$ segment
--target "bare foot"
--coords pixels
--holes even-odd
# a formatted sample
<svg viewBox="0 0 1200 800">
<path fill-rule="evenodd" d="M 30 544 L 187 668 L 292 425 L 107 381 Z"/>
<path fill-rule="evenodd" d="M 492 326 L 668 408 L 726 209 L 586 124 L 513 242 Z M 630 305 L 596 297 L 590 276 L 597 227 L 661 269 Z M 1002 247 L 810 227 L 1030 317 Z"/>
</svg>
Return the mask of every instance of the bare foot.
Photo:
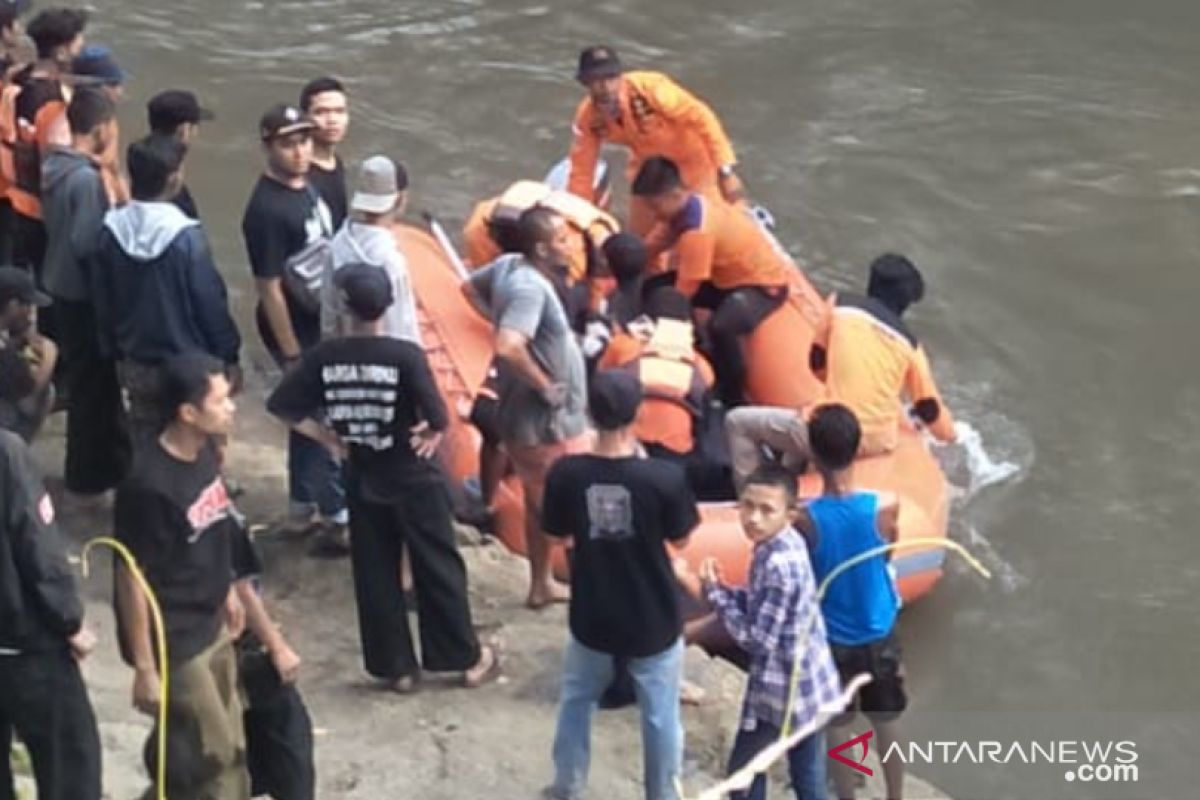
<svg viewBox="0 0 1200 800">
<path fill-rule="evenodd" d="M 499 677 L 501 670 L 501 659 L 498 645 L 494 643 L 482 646 L 479 663 L 463 673 L 463 686 L 467 688 L 477 688 Z"/>
<path fill-rule="evenodd" d="M 527 601 L 527 607 L 534 610 L 539 610 L 553 604 L 570 602 L 570 586 L 550 578 L 545 584 L 531 588 Z"/>
</svg>

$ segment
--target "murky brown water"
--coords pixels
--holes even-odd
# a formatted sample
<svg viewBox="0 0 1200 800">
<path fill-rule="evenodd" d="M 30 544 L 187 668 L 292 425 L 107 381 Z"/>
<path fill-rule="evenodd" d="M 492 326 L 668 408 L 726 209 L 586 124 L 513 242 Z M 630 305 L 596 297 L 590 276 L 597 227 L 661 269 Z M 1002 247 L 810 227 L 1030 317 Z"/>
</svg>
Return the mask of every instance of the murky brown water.
<svg viewBox="0 0 1200 800">
<path fill-rule="evenodd" d="M 304 80 L 328 72 L 344 77 L 352 88 L 353 120 L 348 156 L 384 151 L 405 160 L 413 177 L 413 206 L 459 222 L 475 199 L 521 177 L 537 176 L 564 151 L 578 87 L 569 79 L 578 47 L 600 40 L 617 46 L 629 64 L 665 69 L 715 105 L 734 139 L 753 193 L 776 213 L 783 236 L 823 288 L 859 286 L 868 260 L 886 248 L 911 254 L 928 275 L 929 298 L 912 313 L 953 409 L 980 430 L 991 457 L 1020 465 L 1017 477 L 966 496 L 956 514 L 955 535 L 985 553 L 1000 577 L 987 586 L 956 568 L 935 595 L 904 618 L 915 709 L 929 713 L 1098 709 L 1131 712 L 1200 711 L 1194 688 L 1200 653 L 1200 542 L 1195 533 L 1195 472 L 1200 463 L 1200 387 L 1193 306 L 1200 291 L 1200 103 L 1200 6 L 1187 2 L 915 0 L 889 4 L 852 0 L 786 0 L 736 5 L 705 0 L 547 4 L 346 0 L 245 3 L 218 0 L 159 4 L 112 0 L 98 17 L 91 38 L 112 45 L 133 73 L 126 129 L 141 128 L 141 102 L 158 87 L 192 87 L 217 111 L 190 160 L 190 183 L 247 321 L 249 280 L 237 224 L 259 165 L 255 121 L 269 103 L 293 99 Z M 1195 741 L 1146 724 L 1138 729 L 1142 747 L 1182 762 L 1195 753 Z M 1195 796 L 1184 784 L 1144 772 L 1136 796 Z M 980 771 L 987 796 L 1026 797 L 1012 772 Z M 912 715 L 913 734 L 947 737 L 920 716 Z"/>
</svg>

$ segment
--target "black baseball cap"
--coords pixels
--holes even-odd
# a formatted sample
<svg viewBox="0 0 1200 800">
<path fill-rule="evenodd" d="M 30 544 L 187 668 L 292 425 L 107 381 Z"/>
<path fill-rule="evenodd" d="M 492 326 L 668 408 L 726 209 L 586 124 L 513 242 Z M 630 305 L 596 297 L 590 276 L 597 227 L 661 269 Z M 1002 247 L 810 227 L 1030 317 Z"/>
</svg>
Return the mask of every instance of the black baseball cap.
<svg viewBox="0 0 1200 800">
<path fill-rule="evenodd" d="M 51 298 L 37 289 L 32 277 L 27 271 L 11 266 L 0 267 L 0 308 L 14 299 L 40 307 L 45 307 L 51 305 Z"/>
<path fill-rule="evenodd" d="M 611 431 L 630 425 L 635 419 L 643 397 L 643 389 L 639 379 L 627 371 L 617 369 L 596 371 L 589 384 L 588 399 L 591 418 L 597 429 Z"/>
<path fill-rule="evenodd" d="M 576 76 L 577 80 L 584 83 L 599 78 L 611 78 L 619 75 L 624 71 L 616 51 L 610 47 L 602 45 L 596 45 L 584 49 L 580 54 Z"/>
<path fill-rule="evenodd" d="M 286 136 L 301 132 L 310 132 L 316 128 L 315 122 L 298 108 L 288 104 L 280 104 L 268 110 L 262 117 L 260 121 L 260 135 L 263 141 L 268 141 L 275 138 Z"/>
<path fill-rule="evenodd" d="M 202 107 L 194 93 L 183 90 L 166 90 L 155 95 L 147 102 L 148 119 L 150 130 L 158 132 L 172 132 L 180 125 L 186 123 L 195 123 L 212 120 L 216 117 L 211 111 Z"/>
<path fill-rule="evenodd" d="M 366 263 L 352 263 L 342 267 L 335 272 L 334 283 L 342 294 L 346 306 L 355 316 L 364 321 L 371 322 L 379 319 L 392 304 L 394 300 L 392 281 L 384 268 Z"/>
</svg>

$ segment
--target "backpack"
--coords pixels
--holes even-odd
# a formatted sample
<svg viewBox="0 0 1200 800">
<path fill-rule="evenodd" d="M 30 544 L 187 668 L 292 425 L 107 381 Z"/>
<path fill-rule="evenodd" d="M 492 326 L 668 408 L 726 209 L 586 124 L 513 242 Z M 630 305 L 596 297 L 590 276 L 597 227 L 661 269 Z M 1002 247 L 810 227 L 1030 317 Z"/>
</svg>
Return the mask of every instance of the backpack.
<svg viewBox="0 0 1200 800">
<path fill-rule="evenodd" d="M 331 243 L 333 233 L 326 225 L 325 218 L 318 213 L 321 220 L 322 236 L 288 258 L 285 262 L 283 281 L 288 292 L 301 308 L 315 315 L 320 314 L 323 287 L 331 281 L 333 270 L 333 257 Z M 306 187 L 315 209 L 319 209 L 323 202 L 311 184 Z"/>
</svg>

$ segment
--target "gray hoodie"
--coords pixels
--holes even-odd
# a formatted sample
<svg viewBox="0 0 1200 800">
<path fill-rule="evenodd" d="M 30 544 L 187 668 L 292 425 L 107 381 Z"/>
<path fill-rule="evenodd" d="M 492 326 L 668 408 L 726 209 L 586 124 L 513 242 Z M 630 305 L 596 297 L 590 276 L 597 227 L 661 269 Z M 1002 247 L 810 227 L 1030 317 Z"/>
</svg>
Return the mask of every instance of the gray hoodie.
<svg viewBox="0 0 1200 800">
<path fill-rule="evenodd" d="M 89 300 L 88 280 L 86 264 L 97 244 L 105 213 L 109 205 L 99 168 L 91 158 L 77 150 L 55 147 L 48 154 L 42 165 L 41 200 L 47 237 L 47 247 L 43 264 L 43 280 L 51 296 L 70 301 L 81 302 Z"/>
</svg>

